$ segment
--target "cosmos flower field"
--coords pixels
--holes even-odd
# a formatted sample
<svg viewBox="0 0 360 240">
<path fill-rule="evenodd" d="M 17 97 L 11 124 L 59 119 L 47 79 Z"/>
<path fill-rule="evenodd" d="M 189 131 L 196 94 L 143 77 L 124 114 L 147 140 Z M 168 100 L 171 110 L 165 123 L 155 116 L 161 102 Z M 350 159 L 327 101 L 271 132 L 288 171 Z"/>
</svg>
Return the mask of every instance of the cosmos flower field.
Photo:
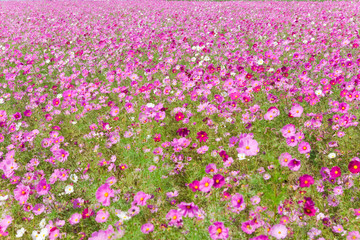
<svg viewBox="0 0 360 240">
<path fill-rule="evenodd" d="M 254 240 L 281 239 L 360 240 L 360 221 L 359 181 L 360 163 L 359 107 L 360 93 L 360 68 L 359 3 L 346 2 L 193 2 L 183 1 L 28 2 L 0 2 L 0 239 L 88 239 L 93 240 L 116 239 L 250 239 Z"/>
</svg>

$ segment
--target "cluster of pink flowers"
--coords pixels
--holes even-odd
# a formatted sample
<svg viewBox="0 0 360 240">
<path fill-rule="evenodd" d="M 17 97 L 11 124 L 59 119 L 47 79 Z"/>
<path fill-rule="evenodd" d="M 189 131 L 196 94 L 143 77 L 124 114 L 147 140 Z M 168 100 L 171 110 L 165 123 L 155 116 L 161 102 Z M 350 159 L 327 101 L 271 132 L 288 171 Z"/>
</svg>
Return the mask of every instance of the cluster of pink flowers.
<svg viewBox="0 0 360 240">
<path fill-rule="evenodd" d="M 357 28 L 359 4 L 351 1 L 315 3 L 299 2 L 173 2 L 149 0 L 134 2 L 123 1 L 91 2 L 2 3 L 0 47 L 0 198 L 0 236 L 12 239 L 117 239 L 123 237 L 158 239 L 172 238 L 251 239 L 255 240 L 276 239 L 360 239 L 359 175 L 360 171 L 358 124 L 360 101 L 360 37 Z"/>
</svg>

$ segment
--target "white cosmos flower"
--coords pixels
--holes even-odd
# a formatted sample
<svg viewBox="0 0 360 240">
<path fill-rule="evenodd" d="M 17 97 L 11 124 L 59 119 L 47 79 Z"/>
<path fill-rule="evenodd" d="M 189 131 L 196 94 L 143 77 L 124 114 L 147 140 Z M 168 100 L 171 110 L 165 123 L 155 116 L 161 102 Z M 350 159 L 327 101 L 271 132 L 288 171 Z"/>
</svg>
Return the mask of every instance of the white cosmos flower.
<svg viewBox="0 0 360 240">
<path fill-rule="evenodd" d="M 238 156 L 239 160 L 244 160 L 246 156 L 244 153 L 239 153 Z"/>
<path fill-rule="evenodd" d="M 75 174 L 71 174 L 70 176 L 70 180 L 74 182 L 75 184 L 78 180 L 78 176 Z"/>
<path fill-rule="evenodd" d="M 4 99 L 2 98 L 0 98 L 0 104 L 3 104 L 4 103 Z"/>
<path fill-rule="evenodd" d="M 210 59 L 210 57 L 206 56 L 204 57 L 204 61 L 209 61 Z"/>
<path fill-rule="evenodd" d="M 23 228 L 19 229 L 18 229 L 16 233 L 16 236 L 14 237 L 18 238 L 22 237 L 26 230 Z"/>
<path fill-rule="evenodd" d="M 125 221 L 129 220 L 131 217 L 126 214 L 128 213 L 121 211 L 120 211 L 117 213 L 115 214 L 121 219 L 119 220 Z"/>
<path fill-rule="evenodd" d="M 195 56 L 194 58 L 193 56 L 191 59 L 192 62 L 195 62 L 196 60 Z"/>
<path fill-rule="evenodd" d="M 49 234 L 49 230 L 46 228 L 42 228 L 40 232 L 40 238 L 37 239 L 44 239 L 45 240 L 46 238 Z"/>
<path fill-rule="evenodd" d="M 318 89 L 320 90 L 316 90 L 315 93 L 315 94 L 319 96 L 320 95 L 322 94 L 322 90 Z"/>
<path fill-rule="evenodd" d="M 60 99 L 61 99 L 63 95 L 61 94 L 57 94 L 57 96 L 56 97 Z"/>
<path fill-rule="evenodd" d="M 8 199 L 8 195 L 4 195 L 6 196 L 0 196 L 0 201 L 4 201 Z"/>
<path fill-rule="evenodd" d="M 259 59 L 257 62 L 258 65 L 262 65 L 264 63 L 263 59 Z"/>
<path fill-rule="evenodd" d="M 336 157 L 336 153 L 330 153 L 330 154 L 327 156 L 331 159 Z"/>
<path fill-rule="evenodd" d="M 71 194 L 74 190 L 73 186 L 69 185 L 65 187 L 65 193 L 67 194 Z"/>
<path fill-rule="evenodd" d="M 156 105 L 152 103 L 148 103 L 145 105 L 149 108 L 152 108 Z"/>
<path fill-rule="evenodd" d="M 44 228 L 46 224 L 46 219 L 44 218 L 40 221 L 39 226 L 42 228 Z"/>
</svg>

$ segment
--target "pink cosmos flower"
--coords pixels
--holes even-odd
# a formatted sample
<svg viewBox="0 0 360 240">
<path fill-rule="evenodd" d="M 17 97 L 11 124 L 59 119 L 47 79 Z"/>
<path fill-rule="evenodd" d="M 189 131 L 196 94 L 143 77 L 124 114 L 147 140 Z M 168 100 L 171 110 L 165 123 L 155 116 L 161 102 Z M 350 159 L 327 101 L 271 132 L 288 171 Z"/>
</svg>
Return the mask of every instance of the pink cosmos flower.
<svg viewBox="0 0 360 240">
<path fill-rule="evenodd" d="M 30 193 L 30 187 L 28 186 L 26 186 L 21 183 L 20 184 L 19 183 L 14 191 L 14 198 L 21 204 L 25 204 L 27 201 L 29 197 Z"/>
<path fill-rule="evenodd" d="M 287 142 L 288 146 L 295 147 L 298 143 L 298 142 L 295 136 L 292 136 L 286 139 L 286 144 Z"/>
<path fill-rule="evenodd" d="M 240 208 L 244 202 L 243 195 L 242 195 L 238 193 L 237 193 L 233 195 L 231 199 L 231 203 L 234 208 Z"/>
<path fill-rule="evenodd" d="M 180 221 L 181 223 L 182 221 L 182 216 L 177 210 L 173 209 L 172 209 L 167 213 L 166 218 L 169 222 L 169 226 L 178 225 Z"/>
<path fill-rule="evenodd" d="M 51 229 L 49 235 L 49 239 L 52 240 L 56 239 L 60 237 L 60 230 L 55 227 Z"/>
<path fill-rule="evenodd" d="M 346 238 L 348 240 L 360 240 L 360 235 L 359 231 L 352 231 L 350 232 L 349 232 Z"/>
<path fill-rule="evenodd" d="M 114 192 L 110 187 L 110 185 L 106 183 L 106 184 L 101 185 L 98 189 L 96 193 L 96 199 L 104 206 L 109 206 L 110 204 L 110 197 L 115 197 Z"/>
<path fill-rule="evenodd" d="M 114 117 L 118 115 L 120 111 L 118 107 L 114 106 L 113 106 L 110 111 L 110 115 Z"/>
<path fill-rule="evenodd" d="M 154 230 L 154 225 L 150 223 L 145 223 L 147 224 L 142 225 L 141 230 L 144 234 L 148 234 Z"/>
<path fill-rule="evenodd" d="M 292 171 L 298 171 L 300 169 L 301 165 L 301 161 L 294 158 L 295 159 L 290 160 L 289 165 L 288 163 L 288 168 Z"/>
<path fill-rule="evenodd" d="M 250 200 L 253 205 L 257 205 L 261 200 L 259 196 L 253 196 Z"/>
<path fill-rule="evenodd" d="M 39 195 L 44 195 L 48 194 L 48 193 L 51 188 L 51 187 L 47 182 L 45 178 L 43 178 L 43 180 L 42 178 L 36 187 L 36 190 Z"/>
<path fill-rule="evenodd" d="M 281 134 L 282 132 L 283 137 L 288 138 L 295 135 L 296 131 L 296 129 L 294 125 L 292 124 L 287 124 L 289 125 L 285 125 L 281 130 Z"/>
<path fill-rule="evenodd" d="M 213 174 L 217 173 L 217 169 L 215 164 L 211 163 L 212 164 L 207 165 L 205 169 L 205 172 L 208 174 L 213 173 Z"/>
<path fill-rule="evenodd" d="M 224 223 L 222 222 L 214 222 L 212 226 L 211 224 L 208 229 L 210 236 L 213 240 L 219 239 L 223 239 L 223 240 L 228 238 L 229 236 L 229 228 L 225 228 Z"/>
<path fill-rule="evenodd" d="M 338 233 L 340 233 L 344 231 L 344 229 L 342 225 L 338 224 L 339 225 L 336 225 L 332 227 L 333 231 L 333 232 Z"/>
<path fill-rule="evenodd" d="M 264 119 L 267 120 L 272 120 L 276 117 L 280 115 L 280 110 L 279 112 L 278 108 L 274 107 L 270 107 L 267 112 L 264 116 Z"/>
<path fill-rule="evenodd" d="M 209 147 L 205 145 L 206 146 L 201 146 L 201 147 L 197 149 L 197 153 L 200 154 L 204 154 L 208 151 Z"/>
<path fill-rule="evenodd" d="M 200 182 L 199 190 L 203 192 L 209 192 L 214 183 L 214 180 L 207 177 L 204 177 Z"/>
<path fill-rule="evenodd" d="M 286 167 L 287 167 L 289 163 L 292 158 L 292 157 L 289 153 L 285 152 L 286 153 L 282 153 L 279 157 L 279 162 L 281 166 Z"/>
<path fill-rule="evenodd" d="M 303 108 L 300 106 L 302 105 L 296 104 L 293 106 L 292 107 L 289 113 L 289 117 L 301 117 L 301 115 L 303 112 Z"/>
<path fill-rule="evenodd" d="M 298 147 L 298 152 L 299 150 L 300 154 L 305 154 L 310 152 L 311 150 L 310 144 L 306 142 L 301 142 Z"/>
<path fill-rule="evenodd" d="M 69 219 L 69 223 L 72 225 L 74 225 L 78 223 L 79 223 L 79 222 L 82 217 L 80 213 L 74 213 Z"/>
<path fill-rule="evenodd" d="M 249 221 L 243 222 L 241 225 L 241 227 L 242 231 L 248 234 L 253 234 L 251 233 L 255 232 L 256 228 L 254 226 L 254 222 L 250 220 Z"/>
<path fill-rule="evenodd" d="M 257 154 L 259 151 L 258 142 L 255 140 L 251 138 L 247 137 L 240 139 L 239 144 L 239 148 L 237 148 L 238 153 L 242 153 L 246 155 L 247 156 L 252 156 L 257 155 Z"/>
<path fill-rule="evenodd" d="M 58 149 L 60 150 L 53 151 L 53 152 L 55 159 L 61 162 L 62 162 L 66 161 L 69 155 L 69 153 L 63 149 Z"/>
<path fill-rule="evenodd" d="M 146 205 L 146 201 L 151 198 L 151 195 L 145 193 L 141 191 L 139 191 L 134 197 L 134 201 L 132 203 L 133 206 L 138 205 L 144 206 Z"/>
<path fill-rule="evenodd" d="M 35 215 L 40 215 L 43 211 L 44 213 L 45 207 L 44 205 L 39 203 L 40 204 L 36 204 L 33 208 L 32 210 Z"/>
<path fill-rule="evenodd" d="M 6 231 L 6 230 L 11 224 L 13 220 L 13 219 L 10 215 L 6 215 L 3 219 L 0 220 L 0 230 L 5 231 Z"/>
<path fill-rule="evenodd" d="M 0 122 L 5 122 L 7 119 L 7 114 L 5 110 L 0 110 Z"/>
<path fill-rule="evenodd" d="M 100 209 L 97 213 L 95 219 L 96 222 L 101 223 L 106 222 L 110 215 L 109 212 L 103 209 Z"/>
<path fill-rule="evenodd" d="M 269 234 L 275 238 L 278 239 L 285 239 L 287 235 L 287 231 L 288 231 L 286 227 L 284 226 L 286 225 L 280 224 L 276 224 L 278 225 L 274 225 L 270 230 Z"/>
</svg>

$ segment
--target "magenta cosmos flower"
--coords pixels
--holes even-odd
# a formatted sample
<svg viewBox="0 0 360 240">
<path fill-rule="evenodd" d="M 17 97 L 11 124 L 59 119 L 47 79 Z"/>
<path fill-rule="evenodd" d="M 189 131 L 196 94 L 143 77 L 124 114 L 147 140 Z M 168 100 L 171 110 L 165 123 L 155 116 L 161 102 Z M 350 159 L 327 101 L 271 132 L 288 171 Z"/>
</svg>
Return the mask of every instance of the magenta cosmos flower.
<svg viewBox="0 0 360 240">
<path fill-rule="evenodd" d="M 189 217 L 191 218 L 195 216 L 198 211 L 198 208 L 193 202 L 189 203 L 182 202 L 178 205 L 179 209 L 179 213 L 180 213 L 185 217 Z"/>
<path fill-rule="evenodd" d="M 305 187 L 310 187 L 313 183 L 314 185 L 314 180 L 312 176 L 306 174 L 302 176 L 299 179 L 300 183 L 300 187 L 304 188 Z"/>
<path fill-rule="evenodd" d="M 176 121 L 180 121 L 184 119 L 184 114 L 181 112 L 179 112 L 175 114 L 175 119 Z"/>
<path fill-rule="evenodd" d="M 96 193 L 96 199 L 104 206 L 109 206 L 110 204 L 110 197 L 114 197 L 114 191 L 110 188 L 109 184 L 102 184 L 98 189 Z"/>
<path fill-rule="evenodd" d="M 306 142 L 301 142 L 298 147 L 298 151 L 302 154 L 305 154 L 310 152 L 311 150 L 310 144 Z"/>
<path fill-rule="evenodd" d="M 334 166 L 330 171 L 330 176 L 333 178 L 337 178 L 341 176 L 341 171 L 340 167 L 336 166 Z"/>
<path fill-rule="evenodd" d="M 154 228 L 153 224 L 149 223 L 145 223 L 147 224 L 142 225 L 141 230 L 144 234 L 148 234 L 154 230 Z"/>
<path fill-rule="evenodd" d="M 177 131 L 178 135 L 182 137 L 187 137 L 185 136 L 189 135 L 190 131 L 186 128 L 179 128 Z"/>
<path fill-rule="evenodd" d="M 216 239 L 227 239 L 229 235 L 229 228 L 225 228 L 224 223 L 220 222 L 214 222 L 213 225 L 209 226 L 209 228 L 208 230 L 211 238 L 215 240 Z"/>
<path fill-rule="evenodd" d="M 199 139 L 200 142 L 206 142 L 208 138 L 208 136 L 206 132 L 205 131 L 201 131 L 197 133 L 197 137 L 195 138 Z"/>
<path fill-rule="evenodd" d="M 237 148 L 238 153 L 242 153 L 246 155 L 247 156 L 252 156 L 257 155 L 257 154 L 259 151 L 258 142 L 255 140 L 249 137 L 244 137 L 246 138 L 240 139 L 239 144 L 239 148 Z"/>
<path fill-rule="evenodd" d="M 349 164 L 348 167 L 349 171 L 354 174 L 356 174 L 360 172 L 360 161 L 356 160 L 352 160 Z"/>
<path fill-rule="evenodd" d="M 189 187 L 193 192 L 200 191 L 199 189 L 200 185 L 200 181 L 196 180 L 194 180 L 190 185 L 189 183 Z"/>
<path fill-rule="evenodd" d="M 213 180 L 214 182 L 213 187 L 216 188 L 220 188 L 225 184 L 225 180 L 224 176 L 221 175 L 221 174 L 217 174 L 213 176 Z"/>
</svg>

